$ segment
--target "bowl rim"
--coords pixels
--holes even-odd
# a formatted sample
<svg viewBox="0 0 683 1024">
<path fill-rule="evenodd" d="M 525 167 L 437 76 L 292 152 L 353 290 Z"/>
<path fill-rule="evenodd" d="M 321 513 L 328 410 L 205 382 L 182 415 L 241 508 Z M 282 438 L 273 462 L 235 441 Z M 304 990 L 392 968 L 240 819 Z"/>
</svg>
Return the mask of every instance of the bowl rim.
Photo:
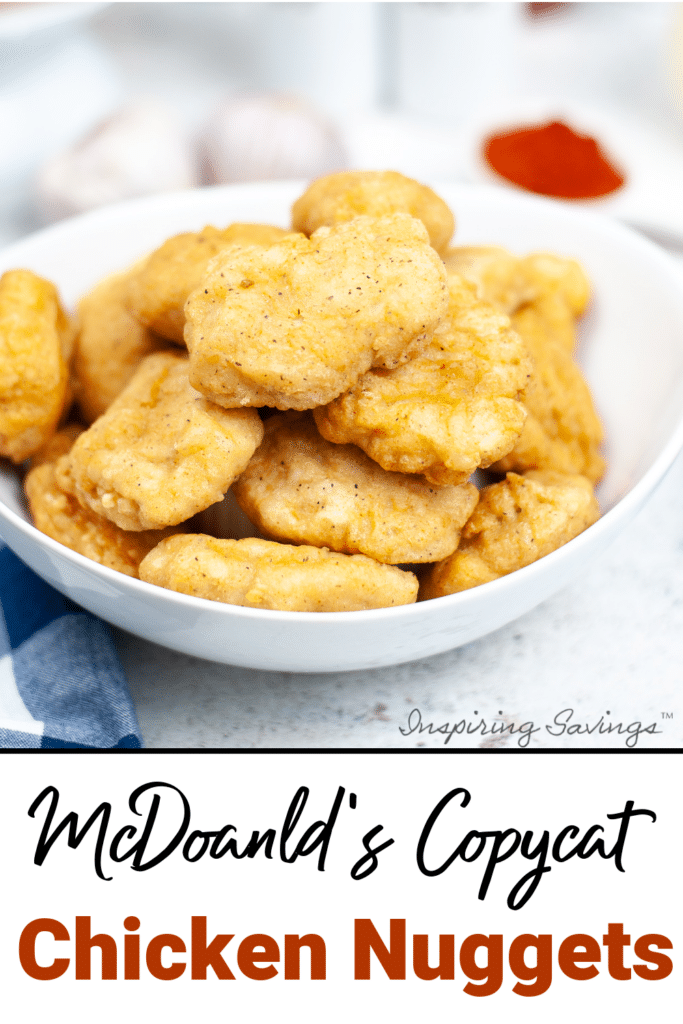
<svg viewBox="0 0 683 1024">
<path fill-rule="evenodd" d="M 222 616 L 277 622 L 358 622 L 359 614 L 368 622 L 397 617 L 420 617 L 435 600 L 443 610 L 450 606 L 455 611 L 481 599 L 482 588 L 492 597 L 504 594 L 547 572 L 587 545 L 591 546 L 604 533 L 617 535 L 613 528 L 621 519 L 628 520 L 636 513 L 661 482 L 683 447 L 683 407 L 678 419 L 658 455 L 634 486 L 592 525 L 561 547 L 524 567 L 480 586 L 428 601 L 359 611 L 309 612 L 254 608 L 215 601 L 156 586 L 103 565 L 61 544 L 39 530 L 0 500 L 0 528 L 4 520 L 27 538 L 80 568 L 99 577 L 109 585 L 131 587 L 143 597 L 152 591 L 157 599 Z M 677 266 L 664 250 L 630 227 L 594 210 L 568 206 L 557 200 L 499 186 L 452 182 L 438 182 L 430 186 L 437 191 L 454 189 L 478 194 L 498 202 L 512 199 L 523 206 L 545 207 L 561 217 L 581 221 L 636 244 L 659 265 L 661 272 L 681 295 L 681 310 L 683 314 L 683 280 Z M 288 192 L 306 185 L 300 179 L 268 182 L 243 183 L 182 190 L 129 200 L 84 213 L 52 225 L 19 239 L 0 250 L 0 257 L 41 237 L 67 232 L 82 223 L 110 220 L 125 210 L 133 213 L 140 207 L 150 210 L 161 209 L 180 200 L 191 205 L 195 195 L 260 191 L 264 186 Z"/>
</svg>

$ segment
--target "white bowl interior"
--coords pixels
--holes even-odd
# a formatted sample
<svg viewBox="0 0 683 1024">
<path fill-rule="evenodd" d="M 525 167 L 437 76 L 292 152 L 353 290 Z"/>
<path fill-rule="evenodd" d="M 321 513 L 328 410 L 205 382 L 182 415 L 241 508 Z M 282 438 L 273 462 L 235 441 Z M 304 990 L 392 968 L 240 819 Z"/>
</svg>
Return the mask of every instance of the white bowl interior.
<svg viewBox="0 0 683 1024">
<path fill-rule="evenodd" d="M 456 213 L 458 244 L 500 244 L 518 253 L 544 249 L 579 258 L 593 281 L 594 297 L 583 324 L 580 358 L 606 429 L 605 453 L 609 468 L 598 492 L 603 511 L 611 513 L 583 535 L 546 559 L 493 584 L 434 602 L 376 612 L 331 614 L 277 613 L 219 605 L 158 589 L 105 569 L 52 542 L 31 527 L 16 473 L 6 462 L 0 466 L 0 532 L 27 562 L 80 603 L 133 632 L 186 651 L 243 665 L 310 671 L 396 663 L 438 652 L 480 636 L 529 609 L 578 572 L 584 559 L 607 544 L 656 486 L 683 442 L 683 278 L 664 253 L 628 229 L 592 213 L 500 188 L 473 186 L 435 186 Z M 69 307 L 101 277 L 127 266 L 174 233 L 239 220 L 288 225 L 290 207 L 303 184 L 288 182 L 215 188 L 155 197 L 104 209 L 58 225 L 15 244 L 0 254 L 0 271 L 22 265 L 54 281 Z M 237 619 L 244 634 L 239 642 L 232 627 Z"/>
</svg>

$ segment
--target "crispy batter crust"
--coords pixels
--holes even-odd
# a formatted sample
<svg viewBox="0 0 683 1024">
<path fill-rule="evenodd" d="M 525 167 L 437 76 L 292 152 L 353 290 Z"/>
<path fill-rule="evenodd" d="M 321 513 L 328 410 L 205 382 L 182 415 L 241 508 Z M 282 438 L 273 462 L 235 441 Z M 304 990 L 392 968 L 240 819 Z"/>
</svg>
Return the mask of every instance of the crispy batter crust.
<svg viewBox="0 0 683 1024">
<path fill-rule="evenodd" d="M 186 305 L 186 339 L 191 359 L 190 383 L 211 400 L 227 408 L 268 405 L 281 409 L 307 409 L 328 402 L 352 385 L 371 366 L 394 367 L 420 350 L 445 311 L 447 301 L 444 265 L 429 245 L 423 224 L 404 213 L 381 218 L 362 217 L 332 229 L 320 228 L 309 240 L 300 234 L 291 236 L 270 247 L 226 250 L 211 262 L 201 288 L 193 292 Z"/>
<path fill-rule="evenodd" d="M 584 311 L 590 297 L 590 285 L 584 270 L 577 261 L 540 251 L 520 258 L 499 247 L 453 247 L 444 252 L 443 257 L 448 273 L 458 274 L 476 286 L 478 297 L 510 316 L 524 305 L 552 300 L 557 309 L 556 316 L 563 319 L 562 329 L 565 333 L 568 347 L 573 349 L 575 341 L 574 332 L 569 330 L 566 321 L 570 324 Z"/>
<path fill-rule="evenodd" d="M 479 504 L 463 530 L 460 547 L 453 556 L 435 565 L 422 580 L 420 591 L 421 601 L 461 591 L 495 579 L 521 568 L 559 548 L 584 530 L 599 518 L 599 510 L 590 481 L 583 476 L 532 471 L 523 476 L 508 472 L 505 480 L 481 490 Z"/>
<path fill-rule="evenodd" d="M 321 226 L 331 226 L 351 220 L 359 215 L 382 216 L 403 211 L 422 221 L 427 229 L 432 246 L 439 252 L 447 246 L 455 227 L 453 215 L 446 203 L 431 189 L 395 171 L 353 171 L 333 174 L 314 181 L 293 206 L 292 221 L 294 229 L 310 235 Z"/>
<path fill-rule="evenodd" d="M 424 474 L 429 481 L 438 485 L 463 483 L 480 466 L 488 466 L 512 448 L 520 434 L 526 415 L 519 398 L 532 370 L 520 337 L 510 329 L 509 319 L 475 297 L 474 287 L 453 274 L 449 279 L 449 304 L 447 316 L 433 333 L 427 348 L 410 362 L 390 372 L 372 371 L 364 375 L 347 393 L 323 409 L 316 409 L 314 415 L 321 434 L 331 442 L 356 444 L 388 471 Z"/>
<path fill-rule="evenodd" d="M 233 486 L 233 492 L 242 509 L 264 534 L 278 540 L 326 547 L 349 554 L 362 553 L 388 564 L 430 562 L 446 557 L 456 549 L 461 529 L 479 498 L 474 485 L 438 488 L 419 478 L 385 471 L 354 445 L 335 445 L 321 438 L 309 413 L 275 416 L 266 422 L 266 437 L 243 474 Z"/>
<path fill-rule="evenodd" d="M 185 319 L 183 309 L 190 292 L 200 285 L 209 260 L 227 246 L 260 245 L 269 246 L 289 233 L 277 227 L 261 224 L 235 223 L 222 230 L 207 224 L 201 232 L 188 232 L 171 237 L 152 253 L 130 280 L 127 295 L 128 308 L 138 321 L 160 336 L 182 344 Z"/>
<path fill-rule="evenodd" d="M 29 467 L 33 469 L 45 463 L 54 463 L 63 455 L 68 453 L 76 439 L 82 433 L 84 428 L 78 423 L 72 422 L 67 424 L 59 430 L 31 457 Z"/>
<path fill-rule="evenodd" d="M 47 445 L 32 461 L 32 467 L 26 477 L 24 487 L 35 525 L 39 530 L 65 546 L 103 565 L 137 578 L 139 563 L 159 542 L 176 530 L 131 532 L 122 530 L 106 519 L 89 510 L 84 509 L 75 498 L 61 489 L 56 480 L 55 467 L 58 460 L 62 461 L 81 430 L 79 427 L 69 426 L 56 434 Z"/>
<path fill-rule="evenodd" d="M 58 482 L 68 493 L 74 493 L 82 504 L 127 530 L 159 529 L 180 523 L 222 498 L 235 477 L 244 469 L 263 436 L 263 426 L 255 410 L 223 410 L 211 405 L 188 384 L 186 358 L 169 352 L 150 355 L 140 365 L 131 382 L 105 413 L 78 439 L 68 457 L 68 476 L 58 474 Z"/>
<path fill-rule="evenodd" d="M 168 341 L 154 335 L 131 314 L 125 304 L 133 271 L 112 276 L 102 281 L 80 301 L 78 308 L 79 329 L 73 369 L 76 380 L 76 394 L 78 405 L 86 422 L 90 424 L 106 410 L 130 380 L 142 359 L 152 352 L 168 348 Z"/>
<path fill-rule="evenodd" d="M 590 297 L 590 287 L 585 272 L 576 261 L 541 252 L 518 258 L 503 249 L 491 247 L 463 247 L 450 249 L 443 257 L 449 274 L 460 273 L 477 287 L 477 293 L 499 309 L 510 314 L 513 328 L 520 334 L 534 362 L 535 373 L 524 403 L 529 414 L 521 435 L 512 452 L 495 466 L 500 471 L 538 469 L 584 474 L 595 483 L 604 473 L 604 462 L 598 452 L 603 433 L 589 390 L 572 355 L 577 340 L 576 319 L 584 310 Z"/>
<path fill-rule="evenodd" d="M 40 449 L 55 431 L 67 399 L 68 375 L 67 359 L 74 331 L 60 304 L 56 289 L 51 283 L 26 270 L 12 270 L 0 277 L 0 453 L 18 464 Z"/>
<path fill-rule="evenodd" d="M 510 315 L 524 302 L 529 301 L 533 296 L 533 290 L 523 276 L 519 272 L 519 259 L 502 247 L 486 246 L 458 246 L 447 249 L 442 255 L 448 274 L 453 274 L 463 278 L 475 286 L 478 298 L 488 303 L 501 312 Z"/>
<path fill-rule="evenodd" d="M 564 301 L 573 317 L 578 317 L 585 311 L 591 296 L 590 282 L 584 269 L 576 260 L 544 252 L 536 252 L 520 259 L 520 266 L 523 274 L 535 291 L 533 302 L 546 296 L 555 295 Z"/>
<path fill-rule="evenodd" d="M 219 540 L 203 535 L 185 535 L 163 541 L 145 558 L 140 567 L 140 578 L 160 586 L 210 600 L 265 609 L 318 612 L 352 611 L 414 603 L 419 582 L 413 574 L 377 562 L 363 555 L 345 555 L 310 546 L 292 546 L 251 538 L 239 540 Z"/>
<path fill-rule="evenodd" d="M 599 452 L 603 429 L 586 382 L 563 337 L 557 333 L 555 319 L 556 307 L 551 297 L 548 301 L 552 308 L 548 311 L 542 300 L 524 307 L 511 318 L 513 325 L 523 339 L 534 362 L 535 372 L 524 401 L 529 414 L 520 437 L 511 452 L 494 467 L 499 471 L 538 469 L 555 470 L 559 472 L 584 474 L 595 484 L 604 474 L 605 463 Z"/>
</svg>

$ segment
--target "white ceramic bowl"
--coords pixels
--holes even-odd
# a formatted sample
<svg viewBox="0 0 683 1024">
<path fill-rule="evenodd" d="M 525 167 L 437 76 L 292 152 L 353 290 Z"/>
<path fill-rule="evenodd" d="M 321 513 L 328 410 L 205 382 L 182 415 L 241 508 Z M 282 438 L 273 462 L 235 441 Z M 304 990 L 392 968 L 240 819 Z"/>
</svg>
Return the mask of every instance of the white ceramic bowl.
<svg viewBox="0 0 683 1024">
<path fill-rule="evenodd" d="M 609 471 L 598 492 L 605 514 L 596 524 L 556 552 L 511 575 L 463 593 L 410 606 L 353 613 L 288 613 L 230 606 L 171 592 L 114 572 L 67 549 L 30 526 L 17 475 L 5 462 L 0 470 L 0 533 L 15 552 L 48 582 L 86 608 L 130 632 L 179 651 L 222 662 L 263 669 L 315 672 L 377 667 L 409 661 L 447 650 L 481 637 L 525 613 L 588 568 L 648 499 L 683 445 L 683 278 L 664 253 L 626 228 L 591 213 L 511 191 L 476 186 L 434 186 L 457 213 L 457 240 L 463 244 L 501 244 L 517 252 L 544 249 L 579 257 L 591 276 L 596 295 L 584 323 L 581 360 L 606 426 Z M 236 220 L 288 224 L 289 208 L 302 189 L 301 183 L 268 183 L 171 194 L 105 208 L 33 235 L 0 254 L 0 271 L 22 265 L 56 282 L 66 303 L 71 304 L 105 274 L 125 267 L 173 233 Z"/>
</svg>

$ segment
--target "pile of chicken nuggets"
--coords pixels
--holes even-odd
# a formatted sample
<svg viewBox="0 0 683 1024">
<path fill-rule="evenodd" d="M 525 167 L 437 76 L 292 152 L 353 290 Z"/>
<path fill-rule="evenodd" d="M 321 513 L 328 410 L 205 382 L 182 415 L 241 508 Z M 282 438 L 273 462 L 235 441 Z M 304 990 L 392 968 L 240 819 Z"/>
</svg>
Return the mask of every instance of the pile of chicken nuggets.
<svg viewBox="0 0 683 1024">
<path fill-rule="evenodd" d="M 343 172 L 315 181 L 294 205 L 291 230 L 242 222 L 174 236 L 136 265 L 103 281 L 82 299 L 73 320 L 63 311 L 54 286 L 27 270 L 11 270 L 0 279 L 0 454 L 20 465 L 30 459 L 24 487 L 36 528 L 84 556 L 149 583 L 203 598 L 264 609 L 333 612 L 396 606 L 449 595 L 496 579 L 531 563 L 575 537 L 600 516 L 593 489 L 605 469 L 599 450 L 603 430 L 575 358 L 576 324 L 589 299 L 589 282 L 577 262 L 545 252 L 519 257 L 497 247 L 451 247 L 455 218 L 434 191 L 395 172 Z M 211 529 L 230 502 L 242 518 L 242 530 Z"/>
</svg>

